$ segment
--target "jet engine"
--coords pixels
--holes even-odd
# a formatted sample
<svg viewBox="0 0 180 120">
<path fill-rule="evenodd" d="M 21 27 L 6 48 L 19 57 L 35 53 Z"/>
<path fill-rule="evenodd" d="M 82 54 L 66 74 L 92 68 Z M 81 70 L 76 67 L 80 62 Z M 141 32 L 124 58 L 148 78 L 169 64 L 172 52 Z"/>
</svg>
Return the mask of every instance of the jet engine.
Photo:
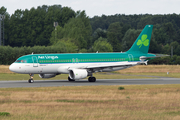
<svg viewBox="0 0 180 120">
<path fill-rule="evenodd" d="M 51 78 L 56 76 L 56 74 L 39 74 L 39 77 L 42 78 Z"/>
<path fill-rule="evenodd" d="M 83 69 L 71 69 L 73 70 L 69 70 L 69 77 L 72 79 L 76 80 L 85 78 L 89 75 L 88 74 L 87 70 Z"/>
</svg>

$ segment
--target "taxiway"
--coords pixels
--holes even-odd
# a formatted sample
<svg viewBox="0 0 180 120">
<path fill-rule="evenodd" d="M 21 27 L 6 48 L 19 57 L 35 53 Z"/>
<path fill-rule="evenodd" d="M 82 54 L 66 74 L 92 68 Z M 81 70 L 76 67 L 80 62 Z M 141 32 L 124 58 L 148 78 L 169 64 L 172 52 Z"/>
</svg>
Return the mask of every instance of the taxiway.
<svg viewBox="0 0 180 120">
<path fill-rule="evenodd" d="M 83 80 L 72 82 L 70 82 L 66 80 L 35 80 L 35 82 L 33 83 L 28 83 L 28 81 L 20 80 L 22 81 L 0 81 L 0 88 L 11 88 L 28 87 L 45 87 L 62 86 L 89 86 L 106 85 L 135 85 L 152 84 L 180 84 L 180 78 L 158 78 L 154 79 L 99 79 L 95 82 L 88 82 L 87 80 Z"/>
</svg>

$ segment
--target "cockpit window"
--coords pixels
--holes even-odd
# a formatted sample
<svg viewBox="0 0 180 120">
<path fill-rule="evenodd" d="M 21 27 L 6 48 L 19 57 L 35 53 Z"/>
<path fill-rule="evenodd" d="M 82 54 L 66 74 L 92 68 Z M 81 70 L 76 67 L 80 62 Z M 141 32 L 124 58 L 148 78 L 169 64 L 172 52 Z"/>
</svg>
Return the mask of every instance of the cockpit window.
<svg viewBox="0 0 180 120">
<path fill-rule="evenodd" d="M 16 60 L 17 63 L 20 63 L 22 61 L 20 60 Z"/>
<path fill-rule="evenodd" d="M 27 63 L 27 61 L 25 60 L 17 60 L 16 63 Z"/>
</svg>

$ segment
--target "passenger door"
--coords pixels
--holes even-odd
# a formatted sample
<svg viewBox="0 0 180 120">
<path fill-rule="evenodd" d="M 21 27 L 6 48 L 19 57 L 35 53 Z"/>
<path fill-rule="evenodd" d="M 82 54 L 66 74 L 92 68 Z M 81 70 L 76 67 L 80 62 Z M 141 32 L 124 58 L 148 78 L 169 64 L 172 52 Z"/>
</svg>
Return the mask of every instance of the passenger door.
<svg viewBox="0 0 180 120">
<path fill-rule="evenodd" d="M 129 61 L 134 61 L 133 56 L 132 54 L 128 54 L 129 58 Z"/>
<path fill-rule="evenodd" d="M 32 57 L 33 63 L 33 67 L 38 67 L 38 60 L 36 56 L 34 56 Z"/>
</svg>

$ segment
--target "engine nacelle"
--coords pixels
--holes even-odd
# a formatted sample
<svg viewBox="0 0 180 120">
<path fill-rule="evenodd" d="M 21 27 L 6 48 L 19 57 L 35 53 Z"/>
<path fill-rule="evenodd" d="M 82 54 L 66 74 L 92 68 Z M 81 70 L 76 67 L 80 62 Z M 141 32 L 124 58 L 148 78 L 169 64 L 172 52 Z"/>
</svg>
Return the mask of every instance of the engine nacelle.
<svg viewBox="0 0 180 120">
<path fill-rule="evenodd" d="M 51 78 L 56 76 L 56 74 L 39 74 L 39 77 L 42 78 Z"/>
<path fill-rule="evenodd" d="M 88 74 L 87 70 L 83 69 L 72 69 L 74 70 L 69 70 L 69 77 L 72 79 L 76 80 L 85 78 L 89 75 Z"/>
</svg>

